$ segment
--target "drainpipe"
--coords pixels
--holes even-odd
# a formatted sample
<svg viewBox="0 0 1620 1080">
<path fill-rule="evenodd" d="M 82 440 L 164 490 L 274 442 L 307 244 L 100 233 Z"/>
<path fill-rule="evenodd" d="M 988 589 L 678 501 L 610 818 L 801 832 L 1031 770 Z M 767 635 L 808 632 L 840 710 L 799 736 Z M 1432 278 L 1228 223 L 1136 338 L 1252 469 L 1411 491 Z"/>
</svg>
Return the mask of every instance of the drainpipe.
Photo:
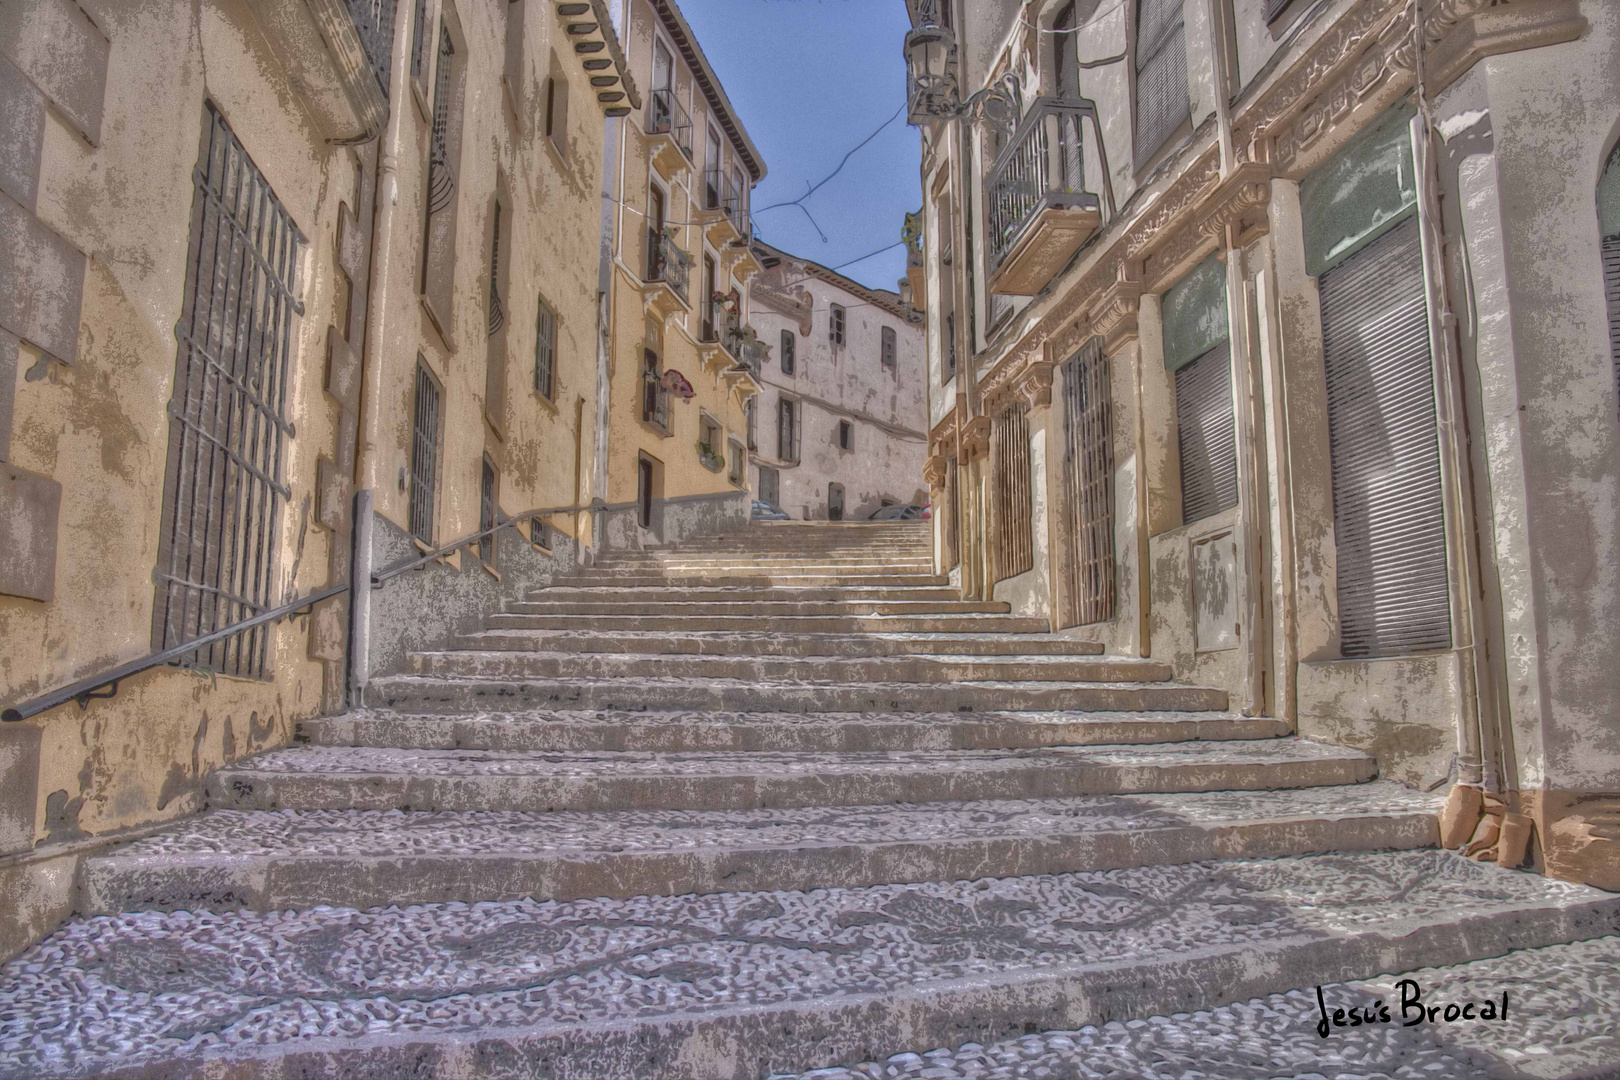
<svg viewBox="0 0 1620 1080">
<path fill-rule="evenodd" d="M 1520 814 L 1515 791 L 1505 793 L 1500 758 L 1496 723 L 1487 721 L 1485 695 L 1495 684 L 1493 671 L 1475 633 L 1480 576 L 1476 529 L 1472 527 L 1474 508 L 1464 473 L 1469 461 L 1467 419 L 1461 396 L 1461 362 L 1444 258 L 1432 113 L 1425 86 L 1424 6 L 1420 0 L 1414 6 L 1414 73 L 1418 112 L 1410 124 L 1419 201 L 1418 216 L 1429 312 L 1431 353 L 1436 367 L 1436 417 L 1441 443 L 1440 466 L 1447 530 L 1448 564 L 1455 568 L 1452 609 L 1453 649 L 1466 657 L 1458 666 L 1461 714 L 1458 719 L 1457 780 L 1441 815 L 1442 845 L 1455 848 L 1476 835 L 1480 836 L 1467 851 L 1512 867 L 1522 862 L 1529 839 L 1530 821 Z M 1474 825 L 1481 809 L 1497 820 L 1476 834 Z"/>
<path fill-rule="evenodd" d="M 381 406 L 381 360 L 384 350 L 387 304 L 392 294 L 391 240 L 398 195 L 398 163 L 403 119 L 410 107 L 409 53 L 411 18 L 396 16 L 390 78 L 390 109 L 378 158 L 368 284 L 365 340 L 361 361 L 358 428 L 361 434 L 354 474 L 356 493 L 353 505 L 355 518 L 351 524 L 356 553 L 351 562 L 351 582 L 357 582 L 350 592 L 350 706 L 361 706 L 369 669 L 370 555 L 373 494 L 379 486 L 377 453 Z"/>
</svg>

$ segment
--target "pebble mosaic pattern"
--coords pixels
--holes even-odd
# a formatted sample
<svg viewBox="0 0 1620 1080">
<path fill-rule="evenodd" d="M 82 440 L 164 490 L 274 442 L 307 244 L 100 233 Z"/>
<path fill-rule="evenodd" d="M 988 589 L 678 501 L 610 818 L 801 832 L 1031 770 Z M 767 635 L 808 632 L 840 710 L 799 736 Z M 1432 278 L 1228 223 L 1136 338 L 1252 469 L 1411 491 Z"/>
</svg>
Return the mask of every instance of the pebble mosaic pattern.
<svg viewBox="0 0 1620 1080">
<path fill-rule="evenodd" d="M 1620 1069 L 1620 936 L 1519 951 L 1502 957 L 1411 973 L 1427 1002 L 1463 1002 L 1511 996 L 1507 1021 L 1402 1027 L 1398 1006 L 1391 1024 L 1334 1029 L 1325 1040 L 1314 1029 L 1321 1016 L 1313 987 L 1203 1011 L 1045 1033 L 999 1043 L 895 1054 L 884 1061 L 772 1076 L 770 1080 L 1254 1080 L 1459 1080 L 1465 1078 L 1586 1077 L 1605 1065 Z M 1400 1001 L 1395 976 L 1322 988 L 1328 1010 Z"/>
<path fill-rule="evenodd" d="M 1212 949 L 1237 950 L 1285 939 L 1320 939 L 1372 927 L 1402 934 L 1413 920 L 1448 921 L 1461 912 L 1504 913 L 1531 905 L 1588 903 L 1604 893 L 1428 851 L 1197 864 L 1104 872 L 826 890 L 575 901 L 427 905 L 366 911 L 325 907 L 286 913 L 138 913 L 74 920 L 0 969 L 0 1077 L 78 1075 L 219 1048 L 269 1048 L 323 1035 L 350 1038 L 377 1032 L 451 1033 L 518 1027 L 550 1029 L 583 1023 L 650 1018 L 741 1005 L 767 1006 L 1062 966 L 1152 962 Z"/>
<path fill-rule="evenodd" d="M 613 777 L 650 774 L 676 776 L 901 773 L 943 768 L 957 774 L 1013 768 L 1136 767 L 1215 766 L 1233 764 L 1357 760 L 1366 757 L 1361 752 L 1294 739 L 1275 739 L 1072 748 L 1056 747 L 1020 750 L 929 752 L 907 751 L 826 753 L 760 752 L 708 752 L 654 753 L 630 751 L 586 752 L 443 750 L 410 750 L 381 747 L 301 746 L 267 752 L 231 766 L 229 773 L 398 774 L 437 776 L 497 776 L 538 775 L 575 778 Z"/>
<path fill-rule="evenodd" d="M 1086 831 L 1124 831 L 1204 824 L 1286 820 L 1329 815 L 1341 818 L 1437 813 L 1442 798 L 1386 782 L 1347 787 L 1330 787 L 1271 792 L 1227 792 L 1083 798 L 717 811 L 510 812 L 292 811 L 212 811 L 115 850 L 112 859 L 197 855 L 382 857 L 414 855 L 544 854 L 570 850 L 615 851 L 693 850 L 715 847 L 834 845 L 919 840 L 1035 836 Z"/>
</svg>

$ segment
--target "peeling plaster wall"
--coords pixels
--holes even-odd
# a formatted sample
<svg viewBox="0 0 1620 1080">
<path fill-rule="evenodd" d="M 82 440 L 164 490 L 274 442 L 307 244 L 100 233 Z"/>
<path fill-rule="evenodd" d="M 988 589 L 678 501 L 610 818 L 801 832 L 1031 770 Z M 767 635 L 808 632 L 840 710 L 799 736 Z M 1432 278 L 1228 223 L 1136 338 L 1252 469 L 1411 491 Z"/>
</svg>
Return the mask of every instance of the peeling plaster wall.
<svg viewBox="0 0 1620 1080">
<path fill-rule="evenodd" d="M 54 597 L 49 603 L 0 596 L 0 685 L 8 704 L 151 651 L 153 590 L 176 346 L 204 98 L 214 100 L 309 241 L 301 253 L 297 275 L 305 315 L 293 322 L 288 416 L 298 428 L 283 457 L 292 493 L 281 514 L 279 589 L 288 594 L 323 582 L 327 535 L 308 518 L 318 452 L 330 449 L 335 432 L 321 389 L 321 362 L 332 303 L 331 265 L 340 203 L 355 187 L 351 153 L 329 147 L 293 94 L 245 3 L 86 2 L 83 9 L 110 41 L 102 119 L 95 144 L 50 111 L 44 124 L 38 196 L 39 217 L 87 255 L 76 357 L 71 364 L 42 363 L 38 350 L 24 343 L 18 366 L 10 460 L 63 484 Z M 55 710 L 26 723 L 38 733 L 36 800 L 27 843 L 103 834 L 199 809 L 207 770 L 289 739 L 294 721 L 320 707 L 321 665 L 306 657 L 307 620 L 282 623 L 270 632 L 273 681 L 203 677 L 166 667 L 124 681 L 113 700 Z"/>
</svg>

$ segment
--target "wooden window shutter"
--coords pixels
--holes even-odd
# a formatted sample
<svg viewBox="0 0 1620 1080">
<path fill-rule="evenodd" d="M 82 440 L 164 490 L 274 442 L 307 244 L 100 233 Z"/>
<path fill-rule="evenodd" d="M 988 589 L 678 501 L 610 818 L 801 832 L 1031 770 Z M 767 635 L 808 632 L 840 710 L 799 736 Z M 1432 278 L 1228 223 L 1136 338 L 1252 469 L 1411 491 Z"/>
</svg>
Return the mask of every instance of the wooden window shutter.
<svg viewBox="0 0 1620 1080">
<path fill-rule="evenodd" d="M 556 315 L 543 298 L 538 303 L 536 344 L 535 388 L 544 398 L 553 398 L 556 355 Z"/>
<path fill-rule="evenodd" d="M 1620 235 L 1603 237 L 1601 250 L 1608 309 L 1608 320 L 1611 351 L 1615 372 L 1617 393 L 1620 393 Z"/>
<path fill-rule="evenodd" d="M 1449 648 L 1451 642 L 1449 586 L 1429 328 L 1417 217 L 1413 216 L 1320 276 L 1335 524 L 1341 651 L 1345 657 L 1383 656 Z"/>
</svg>

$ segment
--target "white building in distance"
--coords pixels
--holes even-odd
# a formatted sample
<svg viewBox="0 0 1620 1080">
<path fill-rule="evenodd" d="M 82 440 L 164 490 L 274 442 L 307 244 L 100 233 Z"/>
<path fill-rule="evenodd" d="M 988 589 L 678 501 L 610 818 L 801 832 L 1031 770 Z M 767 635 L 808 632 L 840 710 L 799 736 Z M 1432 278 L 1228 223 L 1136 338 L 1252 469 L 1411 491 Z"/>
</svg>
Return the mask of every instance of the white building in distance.
<svg viewBox="0 0 1620 1080">
<path fill-rule="evenodd" d="M 748 435 L 755 497 L 777 506 L 797 520 L 861 520 L 884 505 L 928 502 L 923 474 L 927 445 L 924 327 L 897 293 L 867 288 L 831 270 L 756 242 L 754 251 L 765 269 L 751 284 L 752 324 L 772 352 L 759 378 L 765 390 L 752 401 Z"/>
</svg>

